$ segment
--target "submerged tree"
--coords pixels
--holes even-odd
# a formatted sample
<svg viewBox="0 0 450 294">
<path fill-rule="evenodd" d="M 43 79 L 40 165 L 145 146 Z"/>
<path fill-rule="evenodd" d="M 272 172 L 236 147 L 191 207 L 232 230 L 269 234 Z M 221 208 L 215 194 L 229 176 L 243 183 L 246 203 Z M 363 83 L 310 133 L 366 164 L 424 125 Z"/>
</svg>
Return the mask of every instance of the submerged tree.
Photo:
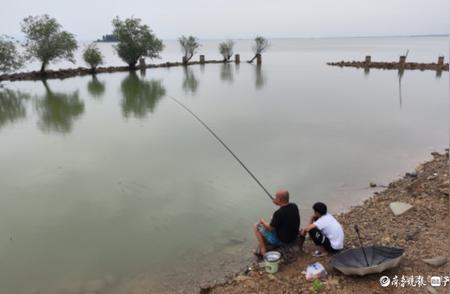
<svg viewBox="0 0 450 294">
<path fill-rule="evenodd" d="M 23 60 L 22 56 L 18 53 L 15 42 L 11 38 L 4 36 L 0 36 L 0 72 L 7 72 L 15 70 L 20 68 L 23 64 Z"/>
<path fill-rule="evenodd" d="M 234 41 L 232 40 L 228 40 L 219 44 L 219 51 L 222 56 L 223 56 L 224 60 L 225 61 L 229 61 L 233 54 Z"/>
<path fill-rule="evenodd" d="M 130 69 L 135 69 L 138 61 L 141 57 L 159 58 L 159 54 L 162 50 L 164 46 L 161 40 L 156 37 L 148 26 L 141 23 L 141 19 L 132 17 L 122 21 L 117 16 L 113 21 L 114 30 L 113 33 L 118 40 L 118 44 L 114 46 L 120 58 L 127 63 Z"/>
<path fill-rule="evenodd" d="M 148 112 L 153 112 L 158 101 L 165 95 L 166 91 L 160 81 L 155 80 L 147 81 L 139 78 L 135 72 L 131 72 L 122 82 L 121 89 L 123 95 L 122 104 L 122 112 L 125 117 L 129 117 L 131 114 L 138 118 L 142 118 L 146 116 Z"/>
<path fill-rule="evenodd" d="M 91 71 L 94 73 L 99 65 L 103 63 L 103 56 L 95 43 L 91 43 L 88 47 L 86 47 L 83 53 L 83 58 L 86 63 L 87 64 L 91 67 Z"/>
<path fill-rule="evenodd" d="M 257 36 L 254 40 L 255 44 L 253 45 L 252 49 L 255 55 L 254 56 L 251 60 L 247 61 L 250 63 L 252 63 L 257 56 L 261 55 L 267 49 L 269 45 L 269 41 L 263 37 L 261 36 Z"/>
<path fill-rule="evenodd" d="M 51 90 L 45 80 L 43 81 L 46 91 L 45 95 L 37 100 L 36 105 L 37 112 L 39 113 L 40 117 L 38 124 L 39 128 L 45 132 L 54 131 L 62 133 L 66 133 L 71 132 L 73 121 L 77 118 L 84 112 L 84 102 L 79 97 L 78 91 L 69 94 L 63 93 L 56 93 Z"/>
<path fill-rule="evenodd" d="M 22 27 L 22 31 L 26 36 L 25 46 L 27 55 L 30 58 L 37 58 L 41 63 L 41 73 L 44 75 L 47 65 L 51 62 L 61 59 L 66 59 L 74 63 L 74 57 L 73 53 L 77 48 L 77 43 L 74 37 L 74 35 L 66 31 L 63 31 L 61 25 L 57 22 L 55 18 L 52 18 L 47 15 L 40 16 L 30 16 L 24 19 L 21 25 Z"/>
<path fill-rule="evenodd" d="M 194 55 L 194 54 L 198 52 L 198 49 L 201 45 L 198 43 L 198 39 L 192 36 L 182 36 L 178 40 L 182 50 L 183 54 L 183 62 L 186 63 L 190 61 L 188 60 L 191 60 Z"/>
</svg>

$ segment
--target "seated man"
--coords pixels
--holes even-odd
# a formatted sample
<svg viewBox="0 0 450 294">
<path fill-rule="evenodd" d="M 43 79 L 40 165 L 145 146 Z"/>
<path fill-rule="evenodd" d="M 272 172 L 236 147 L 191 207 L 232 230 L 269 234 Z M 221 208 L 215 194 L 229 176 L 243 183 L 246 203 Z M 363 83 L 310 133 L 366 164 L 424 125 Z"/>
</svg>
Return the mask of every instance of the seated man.
<svg viewBox="0 0 450 294">
<path fill-rule="evenodd" d="M 259 223 L 254 225 L 254 232 L 258 241 L 259 251 L 254 253 L 260 257 L 264 255 L 267 251 L 267 244 L 276 247 L 295 241 L 298 236 L 298 232 L 300 224 L 300 217 L 297 205 L 289 202 L 289 192 L 286 190 L 282 190 L 277 192 L 273 202 L 273 203 L 281 208 L 274 212 L 271 222 L 267 223 L 264 219 L 260 219 Z"/>
<path fill-rule="evenodd" d="M 344 233 L 341 225 L 331 214 L 327 213 L 327 207 L 324 203 L 318 202 L 313 205 L 313 210 L 314 212 L 310 219 L 309 225 L 303 230 L 301 230 L 301 235 L 305 236 L 308 232 L 310 237 L 319 249 L 312 255 L 317 256 L 325 255 L 328 253 L 335 253 L 343 249 L 344 243 Z"/>
</svg>

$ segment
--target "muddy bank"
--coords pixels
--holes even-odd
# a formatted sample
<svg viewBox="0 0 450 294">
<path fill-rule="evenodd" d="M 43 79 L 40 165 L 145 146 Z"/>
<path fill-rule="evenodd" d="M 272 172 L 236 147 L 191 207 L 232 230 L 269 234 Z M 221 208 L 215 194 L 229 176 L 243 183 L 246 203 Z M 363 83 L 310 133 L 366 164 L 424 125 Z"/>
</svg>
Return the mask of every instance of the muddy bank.
<svg viewBox="0 0 450 294">
<path fill-rule="evenodd" d="M 418 70 L 425 71 L 423 70 L 444 71 L 449 71 L 449 63 L 442 64 L 434 63 L 425 63 L 407 62 L 403 63 L 397 62 L 377 62 L 355 61 L 342 61 L 338 62 L 330 62 L 326 65 L 344 67 L 366 68 L 370 68 L 392 70 Z"/>
<path fill-rule="evenodd" d="M 125 72 L 129 71 L 142 70 L 141 68 L 131 69 L 127 66 L 112 66 L 108 67 L 99 67 L 93 72 L 90 68 L 82 67 L 68 69 L 50 70 L 46 71 L 45 75 L 42 75 L 40 71 L 24 72 L 0 75 L 0 81 L 10 81 L 31 80 L 54 79 L 64 79 L 77 76 L 82 76 L 96 74 L 119 72 Z M 186 63 L 178 62 L 169 62 L 157 64 L 152 64 L 146 65 L 145 69 L 158 68 L 181 66 L 186 66 L 200 64 L 223 63 L 226 61 L 220 60 L 206 60 L 202 62 L 196 61 Z"/>
<path fill-rule="evenodd" d="M 407 293 L 448 293 L 450 287 L 431 288 L 428 278 L 432 276 L 449 276 L 448 262 L 437 267 L 428 264 L 423 260 L 440 256 L 449 259 L 449 232 L 448 228 L 449 218 L 449 164 L 448 148 L 445 154 L 432 153 L 433 159 L 417 166 L 416 170 L 408 173 L 401 179 L 393 182 L 383 191 L 377 192 L 362 204 L 351 208 L 337 216 L 344 228 L 346 236 L 345 247 L 350 248 L 359 246 L 353 227 L 355 223 L 359 225 L 364 243 L 400 247 L 405 249 L 404 258 L 399 267 L 381 274 L 362 277 L 347 277 L 332 268 L 329 256 L 316 258 L 311 255 L 315 248 L 311 241 L 306 241 L 303 248 L 287 256 L 278 273 L 273 275 L 268 275 L 258 263 L 253 264 L 248 271 L 242 273 L 225 283 L 214 285 L 206 285 L 201 289 L 201 293 L 316 293 L 312 287 L 312 281 L 307 281 L 303 272 L 307 265 L 317 261 L 323 264 L 329 273 L 328 277 L 322 280 L 320 293 Z M 384 288 L 380 287 L 379 279 L 383 274 L 393 279 L 396 274 L 400 280 L 402 276 L 424 276 L 426 287 L 411 286 L 399 287 L 391 286 Z M 413 207 L 397 217 L 390 208 L 391 202 L 401 202 L 409 204 Z"/>
</svg>

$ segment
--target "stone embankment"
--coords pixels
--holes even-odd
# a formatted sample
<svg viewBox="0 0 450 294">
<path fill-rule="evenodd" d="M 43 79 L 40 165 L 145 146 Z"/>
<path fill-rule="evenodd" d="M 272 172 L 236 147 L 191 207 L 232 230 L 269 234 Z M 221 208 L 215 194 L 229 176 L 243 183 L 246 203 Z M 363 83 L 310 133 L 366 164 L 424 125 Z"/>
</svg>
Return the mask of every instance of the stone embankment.
<svg viewBox="0 0 450 294">
<path fill-rule="evenodd" d="M 449 63 L 444 63 L 444 57 L 439 57 L 437 63 L 428 63 L 406 62 L 406 56 L 400 56 L 399 62 L 379 62 L 371 61 L 371 56 L 366 56 L 366 59 L 363 61 L 350 61 L 330 62 L 326 64 L 331 66 L 348 67 L 352 67 L 368 69 L 371 68 L 393 70 L 418 70 L 425 71 L 423 70 L 444 71 L 449 71 Z"/>
<path fill-rule="evenodd" d="M 223 63 L 226 61 L 220 60 L 203 60 L 201 61 L 196 61 L 184 63 L 182 62 L 169 62 L 157 64 L 153 64 L 145 65 L 142 67 L 136 67 L 136 69 L 131 69 L 125 66 L 98 67 L 94 72 L 91 68 L 81 67 L 68 69 L 50 70 L 46 71 L 44 75 L 40 71 L 24 72 L 0 75 L 0 81 L 11 81 L 30 80 L 53 79 L 63 79 L 78 76 L 90 75 L 94 73 L 97 74 L 106 73 L 121 72 L 125 72 L 133 70 L 142 70 L 154 68 L 159 68 L 181 66 L 186 66 L 198 64 Z"/>
</svg>

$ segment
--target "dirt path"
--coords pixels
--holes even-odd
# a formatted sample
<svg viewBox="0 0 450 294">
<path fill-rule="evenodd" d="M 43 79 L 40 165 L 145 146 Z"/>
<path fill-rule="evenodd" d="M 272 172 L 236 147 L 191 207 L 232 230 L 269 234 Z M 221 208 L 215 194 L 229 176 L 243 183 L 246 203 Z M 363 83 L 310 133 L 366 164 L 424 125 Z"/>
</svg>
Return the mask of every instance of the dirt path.
<svg viewBox="0 0 450 294">
<path fill-rule="evenodd" d="M 417 167 L 415 172 L 390 184 L 384 191 L 376 193 L 361 205 L 352 208 L 336 217 L 342 223 L 346 234 L 346 248 L 359 246 L 353 228 L 354 224 L 358 224 L 365 244 L 374 244 L 400 247 L 405 249 L 404 259 L 399 267 L 383 274 L 364 277 L 348 277 L 341 274 L 330 266 L 330 257 L 315 258 L 310 255 L 314 248 L 310 241 L 306 241 L 303 252 L 297 253 L 293 261 L 281 265 L 279 273 L 272 275 L 265 273 L 263 268 L 257 265 L 251 270 L 238 276 L 224 284 L 202 288 L 201 293 L 316 293 L 312 287 L 312 281 L 307 281 L 303 272 L 308 265 L 319 260 L 327 269 L 329 274 L 327 278 L 321 281 L 322 288 L 319 293 L 449 293 L 450 286 L 431 288 L 428 278 L 432 276 L 449 277 L 449 263 L 435 268 L 427 264 L 421 259 L 443 256 L 448 259 L 449 253 L 449 166 L 447 149 L 446 154 L 432 153 L 433 159 Z M 394 216 L 388 204 L 397 201 L 410 204 L 414 207 L 399 216 Z M 422 276 L 426 285 L 420 287 L 407 285 L 400 287 L 402 275 L 405 279 L 412 276 L 417 281 L 418 277 Z M 388 276 L 393 281 L 396 275 L 399 279 L 399 286 L 381 287 L 379 280 L 382 275 Z"/>
</svg>

